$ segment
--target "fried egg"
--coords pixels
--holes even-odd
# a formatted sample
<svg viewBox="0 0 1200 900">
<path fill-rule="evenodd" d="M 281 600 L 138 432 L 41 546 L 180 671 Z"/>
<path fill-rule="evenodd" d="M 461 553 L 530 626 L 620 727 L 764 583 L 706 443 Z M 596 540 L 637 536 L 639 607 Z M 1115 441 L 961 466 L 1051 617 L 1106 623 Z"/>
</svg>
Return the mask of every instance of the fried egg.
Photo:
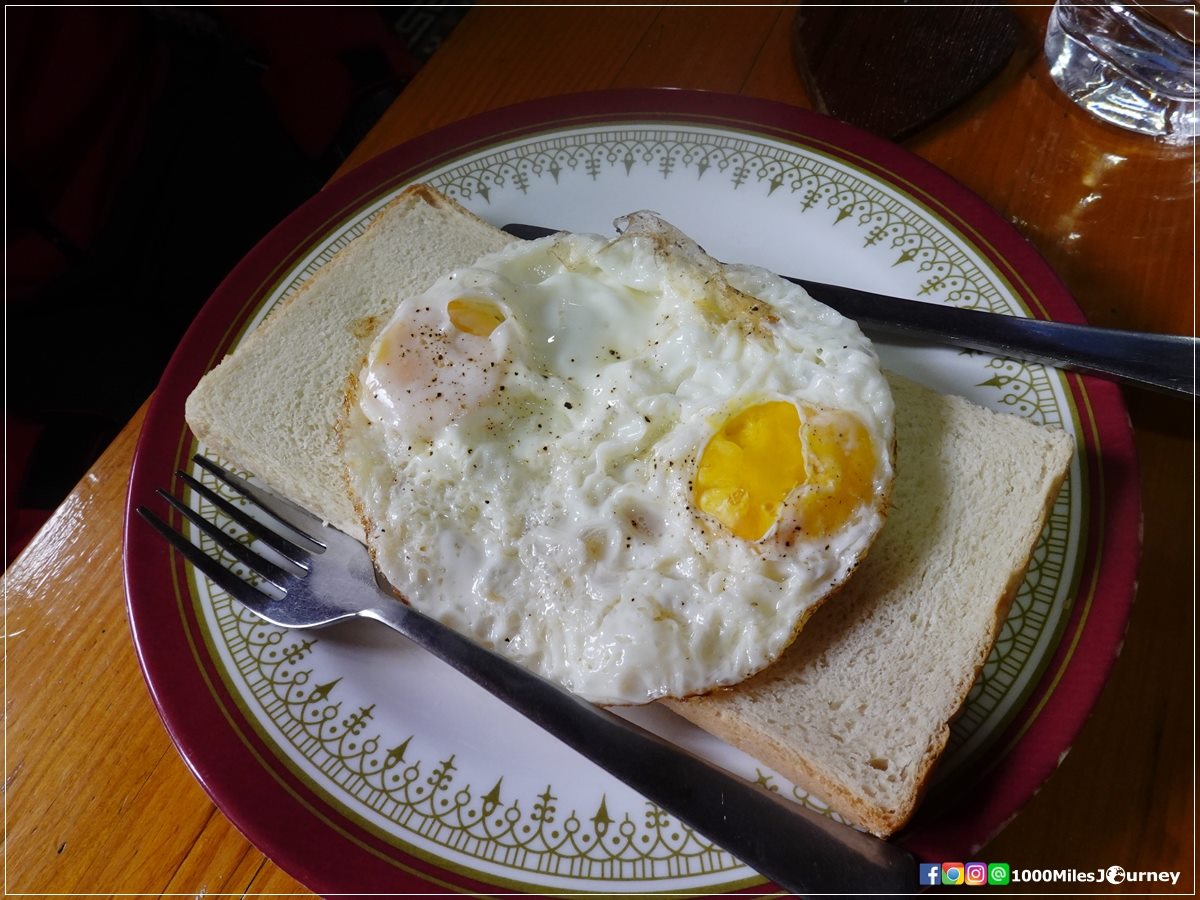
<svg viewBox="0 0 1200 900">
<path fill-rule="evenodd" d="M 849 576 L 882 526 L 893 473 L 893 406 L 872 345 L 853 322 L 811 299 L 802 289 L 758 267 L 720 265 L 680 232 L 649 212 L 618 219 L 619 238 L 569 233 L 514 245 L 446 275 L 421 295 L 405 299 L 377 335 L 347 397 L 347 414 L 341 429 L 349 487 L 362 516 L 376 567 L 404 601 L 595 702 L 628 705 L 692 695 L 739 682 L 774 661 L 792 641 L 809 615 Z"/>
</svg>

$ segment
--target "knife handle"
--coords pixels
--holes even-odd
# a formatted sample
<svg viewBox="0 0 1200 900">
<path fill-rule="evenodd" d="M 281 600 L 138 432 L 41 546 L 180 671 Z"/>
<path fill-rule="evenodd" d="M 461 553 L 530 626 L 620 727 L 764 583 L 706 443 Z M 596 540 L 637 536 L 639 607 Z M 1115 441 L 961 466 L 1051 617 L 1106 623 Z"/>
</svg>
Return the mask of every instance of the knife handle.
<svg viewBox="0 0 1200 900">
<path fill-rule="evenodd" d="M 815 299 L 858 321 L 865 331 L 874 335 L 896 335 L 985 351 L 1171 393 L 1196 396 L 1196 356 L 1198 343 L 1195 337 L 1149 333 L 1033 319 L 893 297 L 796 278 L 786 279 L 805 288 Z"/>
</svg>

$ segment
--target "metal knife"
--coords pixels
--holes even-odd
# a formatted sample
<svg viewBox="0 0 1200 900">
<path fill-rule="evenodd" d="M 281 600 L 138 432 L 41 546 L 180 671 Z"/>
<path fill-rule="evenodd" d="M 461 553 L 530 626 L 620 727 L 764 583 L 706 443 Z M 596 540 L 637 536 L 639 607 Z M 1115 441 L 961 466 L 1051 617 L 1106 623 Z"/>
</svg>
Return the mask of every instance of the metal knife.
<svg viewBox="0 0 1200 900">
<path fill-rule="evenodd" d="M 1195 337 L 1147 333 L 1033 319 L 905 299 L 788 276 L 782 276 L 804 288 L 814 298 L 855 321 L 871 336 L 900 336 L 985 351 L 1166 392 L 1196 397 L 1196 364 L 1198 341 Z M 533 239 L 559 233 L 555 229 L 513 222 L 502 229 L 518 238 Z"/>
</svg>

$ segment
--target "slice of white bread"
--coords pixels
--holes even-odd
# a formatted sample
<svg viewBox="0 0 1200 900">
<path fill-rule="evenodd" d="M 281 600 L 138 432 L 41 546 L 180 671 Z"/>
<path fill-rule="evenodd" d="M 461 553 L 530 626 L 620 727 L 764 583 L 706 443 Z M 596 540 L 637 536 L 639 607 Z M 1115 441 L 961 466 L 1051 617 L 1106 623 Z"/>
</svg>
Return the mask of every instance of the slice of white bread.
<svg viewBox="0 0 1200 900">
<path fill-rule="evenodd" d="M 323 266 L 201 381 L 186 401 L 185 416 L 189 426 L 209 450 L 255 474 L 263 482 L 347 533 L 363 539 L 362 525 L 343 486 L 341 453 L 334 428 L 340 413 L 346 378 L 364 356 L 376 331 L 390 318 L 401 299 L 421 293 L 439 277 L 515 240 L 429 187 L 417 185 L 407 189 L 381 209 L 361 235 Z"/>
<path fill-rule="evenodd" d="M 943 396 L 907 380 L 893 377 L 897 433 L 897 472 L 889 518 L 866 559 L 840 593 L 816 612 L 784 657 L 762 673 L 730 689 L 685 701 L 662 701 L 679 714 L 749 754 L 828 803 L 848 821 L 885 837 L 909 821 L 949 737 L 949 723 L 958 713 L 987 658 L 1025 574 L 1030 559 L 1073 457 L 1074 441 L 1068 434 L 1009 415 L 997 414 L 958 397 Z"/>
<path fill-rule="evenodd" d="M 672 707 L 820 796 L 847 818 L 884 835 L 909 817 L 949 734 L 946 724 L 959 708 L 994 640 L 1071 456 L 1071 438 L 896 379 L 898 474 L 889 521 L 864 564 L 843 591 L 810 620 L 792 652 L 759 677 L 719 695 L 674 703 Z M 187 422 L 206 447 L 361 540 L 362 527 L 343 486 L 341 456 L 334 427 L 341 414 L 345 379 L 360 363 L 373 336 L 404 296 L 418 293 L 446 272 L 502 247 L 512 239 L 430 189 L 418 186 L 403 193 L 379 213 L 365 232 L 330 261 L 201 381 L 186 403 Z"/>
</svg>

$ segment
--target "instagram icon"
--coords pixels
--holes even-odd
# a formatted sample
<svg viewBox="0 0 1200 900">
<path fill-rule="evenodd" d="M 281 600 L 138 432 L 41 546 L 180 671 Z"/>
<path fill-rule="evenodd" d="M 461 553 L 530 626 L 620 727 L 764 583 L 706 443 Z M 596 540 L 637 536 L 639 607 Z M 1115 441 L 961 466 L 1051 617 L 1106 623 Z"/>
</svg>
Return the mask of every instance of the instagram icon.
<svg viewBox="0 0 1200 900">
<path fill-rule="evenodd" d="M 987 884 L 987 868 L 984 862 L 968 862 L 965 867 L 965 881 L 967 885 L 983 885 Z"/>
</svg>

